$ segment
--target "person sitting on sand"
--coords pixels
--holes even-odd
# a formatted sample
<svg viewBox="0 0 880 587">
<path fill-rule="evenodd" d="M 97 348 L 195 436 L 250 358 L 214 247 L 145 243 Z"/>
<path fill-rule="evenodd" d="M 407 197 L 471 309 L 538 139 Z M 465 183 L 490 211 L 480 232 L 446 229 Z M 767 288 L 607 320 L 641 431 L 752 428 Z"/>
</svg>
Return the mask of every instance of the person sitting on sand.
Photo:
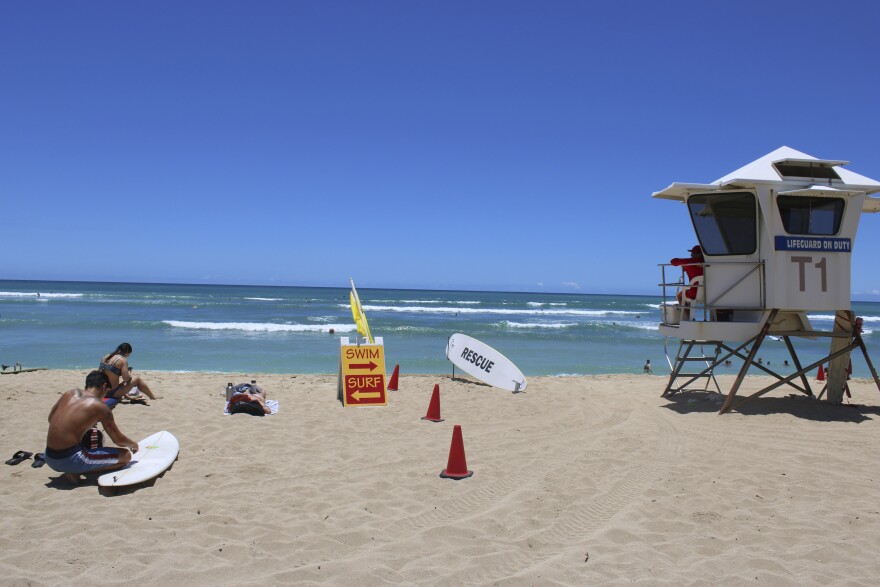
<svg viewBox="0 0 880 587">
<path fill-rule="evenodd" d="M 230 414 L 237 413 L 249 413 L 252 415 L 267 415 L 271 414 L 271 409 L 266 405 L 267 394 L 261 387 L 254 385 L 236 386 L 248 391 L 237 391 L 231 398 L 228 403 L 228 411 Z M 263 413 L 259 414 L 261 408 Z"/>
<path fill-rule="evenodd" d="M 79 483 L 81 474 L 103 472 L 118 469 L 130 462 L 132 453 L 137 452 L 138 444 L 130 439 L 120 431 L 115 422 L 111 409 L 101 401 L 112 386 L 105 372 L 94 370 L 87 375 L 84 390 L 75 389 L 65 392 L 52 408 L 48 417 L 49 425 L 45 453 L 45 462 L 54 470 L 62 473 L 69 482 L 75 485 Z M 123 448 L 107 447 L 92 448 L 81 445 L 83 435 L 98 422 L 99 421 L 113 442 Z"/>
<path fill-rule="evenodd" d="M 133 350 L 129 343 L 123 342 L 111 353 L 103 357 L 99 365 L 98 369 L 106 374 L 111 383 L 112 388 L 107 394 L 108 398 L 120 400 L 135 387 L 152 400 L 161 399 L 160 395 L 156 397 L 141 376 L 132 376 L 128 364 L 128 358 Z"/>
</svg>

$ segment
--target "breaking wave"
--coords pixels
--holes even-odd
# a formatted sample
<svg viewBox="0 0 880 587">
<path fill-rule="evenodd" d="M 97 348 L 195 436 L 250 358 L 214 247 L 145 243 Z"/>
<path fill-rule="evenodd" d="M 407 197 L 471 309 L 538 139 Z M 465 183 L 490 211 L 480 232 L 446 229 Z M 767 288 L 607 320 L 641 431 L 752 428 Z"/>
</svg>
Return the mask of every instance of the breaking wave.
<svg viewBox="0 0 880 587">
<path fill-rule="evenodd" d="M 293 324 L 261 323 L 233 322 L 193 322 L 170 320 L 163 320 L 162 322 L 176 328 L 207 330 L 231 330 L 251 332 L 327 332 L 331 329 L 337 332 L 350 332 L 356 330 L 356 326 L 352 324 L 325 324 L 315 325 Z"/>
</svg>

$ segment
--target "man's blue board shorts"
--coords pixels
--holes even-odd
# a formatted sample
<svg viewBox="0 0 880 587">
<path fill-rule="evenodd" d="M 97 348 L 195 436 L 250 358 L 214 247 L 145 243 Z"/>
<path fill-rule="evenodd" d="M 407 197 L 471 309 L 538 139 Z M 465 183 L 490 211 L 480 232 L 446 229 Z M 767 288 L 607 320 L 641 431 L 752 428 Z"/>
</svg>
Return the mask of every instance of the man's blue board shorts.
<svg viewBox="0 0 880 587">
<path fill-rule="evenodd" d="M 45 453 L 45 461 L 53 470 L 64 473 L 82 474 L 118 464 L 121 449 L 114 447 L 104 447 L 93 449 L 86 449 L 79 444 L 62 450 L 55 450 L 47 447 Z"/>
</svg>

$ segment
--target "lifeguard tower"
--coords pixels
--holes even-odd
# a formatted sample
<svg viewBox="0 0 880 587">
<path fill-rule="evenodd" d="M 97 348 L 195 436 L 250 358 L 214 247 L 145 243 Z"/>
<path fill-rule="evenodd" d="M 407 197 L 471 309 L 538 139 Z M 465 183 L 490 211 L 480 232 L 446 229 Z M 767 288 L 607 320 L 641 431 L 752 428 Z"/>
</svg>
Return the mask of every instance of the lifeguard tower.
<svg viewBox="0 0 880 587">
<path fill-rule="evenodd" d="M 720 414 L 785 384 L 814 398 L 806 373 L 829 363 L 826 387 L 828 402 L 842 402 L 851 350 L 860 348 L 879 390 L 880 382 L 861 337 L 861 322 L 851 311 L 850 291 L 851 255 L 862 212 L 880 212 L 880 199 L 868 196 L 880 191 L 880 182 L 844 169 L 847 161 L 819 159 L 787 147 L 782 147 L 709 184 L 675 183 L 652 196 L 685 203 L 703 254 L 702 275 L 687 281 L 681 267 L 661 264 L 663 300 L 660 334 L 681 340 L 676 357 L 669 360 L 672 371 L 663 396 L 686 390 L 693 382 L 705 379 L 705 390 L 712 381 L 721 394 L 713 369 L 735 356 L 744 362 L 721 408 Z M 767 336 L 783 339 L 791 356 L 795 372 L 784 377 L 754 359 Z M 791 339 L 799 337 L 831 339 L 828 356 L 802 367 Z M 774 377 L 776 382 L 734 404 L 734 398 L 747 372 L 753 366 Z M 815 330 L 806 312 L 834 312 L 835 318 L 832 331 Z M 696 288 L 695 299 L 675 295 L 684 289 Z M 709 355 L 696 349 L 714 349 Z"/>
</svg>

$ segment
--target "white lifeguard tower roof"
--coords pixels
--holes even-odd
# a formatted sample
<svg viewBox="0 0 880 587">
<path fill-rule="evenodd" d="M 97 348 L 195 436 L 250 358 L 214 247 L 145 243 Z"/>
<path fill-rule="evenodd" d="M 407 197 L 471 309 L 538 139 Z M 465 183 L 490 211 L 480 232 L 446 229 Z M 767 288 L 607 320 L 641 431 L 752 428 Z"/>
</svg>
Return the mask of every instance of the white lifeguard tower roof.
<svg viewBox="0 0 880 587">
<path fill-rule="evenodd" d="M 674 183 L 652 196 L 685 204 L 702 254 L 661 263 L 662 315 L 658 333 L 681 341 L 674 362 L 666 353 L 672 371 L 663 396 L 675 394 L 701 378 L 716 382 L 713 369 L 733 356 L 744 361 L 720 412 L 736 407 L 731 403 L 750 366 L 775 376 L 777 380 L 736 405 L 786 384 L 814 398 L 806 373 L 819 366 L 828 363 L 828 382 L 819 397 L 827 390 L 829 402 L 842 403 L 851 350 L 860 348 L 880 390 L 880 382 L 861 337 L 861 323 L 851 309 L 851 258 L 860 218 L 864 212 L 880 212 L 880 197 L 869 197 L 880 191 L 880 182 L 845 169 L 848 161 L 817 158 L 784 146 L 710 183 Z M 797 372 L 787 376 L 772 371 L 759 360 L 757 351 L 768 336 L 784 340 Z M 809 365 L 803 366 L 790 339 L 828 337 L 832 341 L 827 355 Z M 811 326 L 809 312 L 834 312 L 833 330 L 820 330 Z M 715 346 L 714 356 L 698 351 L 705 345 Z M 669 280 L 667 271 L 679 272 Z M 668 296 L 668 286 L 676 293 Z"/>
<path fill-rule="evenodd" d="M 725 189 L 753 187 L 760 185 L 772 184 L 784 188 L 790 186 L 789 194 L 805 195 L 832 194 L 843 196 L 859 193 L 870 194 L 880 192 L 880 182 L 843 168 L 850 162 L 839 160 L 822 160 L 788 147 L 783 146 L 709 184 L 683 183 L 674 183 L 665 189 L 654 193 L 652 197 L 684 201 L 689 193 L 701 191 L 720 191 Z M 862 210 L 868 212 L 880 212 L 880 199 L 866 198 Z"/>
</svg>

